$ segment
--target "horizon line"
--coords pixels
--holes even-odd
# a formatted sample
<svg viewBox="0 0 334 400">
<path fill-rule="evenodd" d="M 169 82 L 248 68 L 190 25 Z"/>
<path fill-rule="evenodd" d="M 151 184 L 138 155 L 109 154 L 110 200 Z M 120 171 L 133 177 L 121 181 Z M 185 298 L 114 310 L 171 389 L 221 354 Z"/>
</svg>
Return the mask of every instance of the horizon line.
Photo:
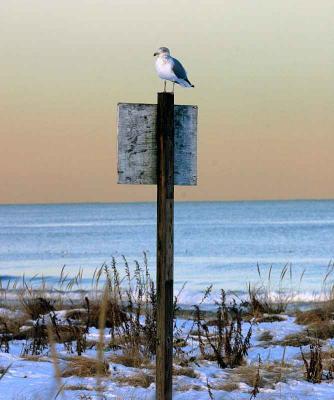
<svg viewBox="0 0 334 400">
<path fill-rule="evenodd" d="M 0 201 L 0 206 L 27 206 L 68 205 L 79 205 L 90 204 L 94 205 L 117 204 L 152 204 L 157 202 L 153 200 L 143 201 L 124 201 L 85 201 L 45 202 L 37 202 L 23 203 L 25 202 L 1 203 Z M 231 199 L 213 200 L 173 200 L 177 203 L 232 203 L 255 202 L 283 202 L 322 201 L 334 201 L 334 198 L 298 198 L 276 199 L 271 199 L 237 199 L 229 200 Z"/>
</svg>

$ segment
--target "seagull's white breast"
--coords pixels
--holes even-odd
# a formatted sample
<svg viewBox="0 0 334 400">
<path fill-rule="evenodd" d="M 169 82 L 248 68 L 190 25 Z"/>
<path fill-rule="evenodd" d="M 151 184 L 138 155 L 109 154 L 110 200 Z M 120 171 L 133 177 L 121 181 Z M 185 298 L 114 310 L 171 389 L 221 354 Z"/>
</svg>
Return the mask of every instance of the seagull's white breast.
<svg viewBox="0 0 334 400">
<path fill-rule="evenodd" d="M 176 81 L 176 76 L 172 70 L 172 66 L 170 61 L 165 57 L 158 57 L 155 64 L 157 73 L 160 78 L 164 80 Z"/>
</svg>

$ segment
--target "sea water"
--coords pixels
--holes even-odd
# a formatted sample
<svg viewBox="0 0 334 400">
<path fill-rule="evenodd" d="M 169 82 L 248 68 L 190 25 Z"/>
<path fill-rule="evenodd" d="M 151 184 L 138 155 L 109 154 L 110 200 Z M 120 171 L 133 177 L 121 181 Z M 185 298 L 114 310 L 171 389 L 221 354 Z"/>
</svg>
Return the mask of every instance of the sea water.
<svg viewBox="0 0 334 400">
<path fill-rule="evenodd" d="M 198 300 L 206 287 L 213 284 L 216 291 L 222 288 L 240 295 L 246 292 L 249 283 L 258 285 L 260 281 L 258 268 L 261 272 L 262 280 L 266 282 L 271 267 L 271 285 L 277 286 L 282 269 L 288 264 L 284 285 L 299 293 L 301 298 L 312 299 L 321 292 L 324 278 L 334 257 L 334 201 L 320 201 L 251 201 L 229 202 L 181 202 L 175 204 L 175 287 L 176 292 L 186 283 L 182 296 L 183 303 L 192 303 Z M 68 273 L 75 275 L 79 268 L 84 268 L 84 282 L 88 284 L 94 270 L 104 263 L 110 264 L 112 257 L 116 258 L 119 268 L 123 270 L 122 255 L 132 264 L 134 260 L 143 261 L 143 251 L 147 253 L 149 267 L 154 277 L 155 270 L 156 232 L 156 203 L 109 203 L 105 204 L 10 205 L 0 205 L 0 274 L 3 281 L 25 274 L 26 278 L 38 275 L 56 281 L 63 266 Z M 331 275 L 326 282 L 331 284 Z"/>
</svg>

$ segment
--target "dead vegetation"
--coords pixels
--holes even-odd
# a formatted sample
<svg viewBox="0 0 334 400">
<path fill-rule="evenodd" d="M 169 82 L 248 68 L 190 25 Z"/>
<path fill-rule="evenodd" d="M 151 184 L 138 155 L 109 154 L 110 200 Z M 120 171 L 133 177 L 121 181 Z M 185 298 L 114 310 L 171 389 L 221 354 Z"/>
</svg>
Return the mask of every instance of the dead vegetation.
<svg viewBox="0 0 334 400">
<path fill-rule="evenodd" d="M 9 365 L 5 367 L 1 366 L 0 367 L 0 380 L 6 375 L 9 370 L 11 366 L 11 364 L 9 364 Z"/>
<path fill-rule="evenodd" d="M 35 362 L 50 362 L 50 360 L 49 358 L 45 356 L 33 355 L 23 355 L 21 358 L 26 361 Z"/>
<path fill-rule="evenodd" d="M 303 373 L 302 369 L 286 362 L 281 361 L 279 362 L 259 362 L 258 364 L 244 365 L 236 368 L 231 371 L 229 379 L 230 382 L 237 385 L 244 383 L 253 388 L 254 392 L 258 392 L 258 390 L 262 388 L 273 389 L 278 382 L 286 382 L 290 379 L 303 379 Z"/>
<path fill-rule="evenodd" d="M 267 323 L 278 322 L 282 322 L 286 320 L 287 319 L 283 316 L 275 314 L 263 314 L 262 316 L 258 316 L 255 320 L 256 323 Z"/>
<path fill-rule="evenodd" d="M 109 298 L 108 299 L 105 306 L 106 307 L 105 312 L 105 327 L 113 330 L 120 326 L 122 323 L 126 323 L 127 317 L 125 310 L 123 310 L 121 305 Z M 102 304 L 101 299 L 94 299 L 90 304 L 89 313 L 86 314 L 89 315 L 89 322 L 88 327 L 97 327 L 99 322 L 99 317 L 101 313 L 101 306 Z"/>
<path fill-rule="evenodd" d="M 273 339 L 273 334 L 268 330 L 266 330 L 262 332 L 258 338 L 259 341 L 264 342 L 271 342 Z"/>
<path fill-rule="evenodd" d="M 328 307 L 331 305 L 324 305 L 323 309 L 319 307 L 309 310 L 305 311 L 297 311 L 296 314 L 296 323 L 302 325 L 308 325 L 320 323 L 327 321 L 333 320 L 333 314 L 334 310 L 329 312 L 330 308 Z"/>
<path fill-rule="evenodd" d="M 42 278 L 41 288 L 34 288 L 34 280 L 27 281 L 23 278 L 22 288 L 18 289 L 19 297 L 19 304 L 24 313 L 25 318 L 18 322 L 0 318 L 0 345 L 2 351 L 9 351 L 10 341 L 14 339 L 27 340 L 22 352 L 22 356 L 40 356 L 48 351 L 47 328 L 51 327 L 52 337 L 55 342 L 64 344 L 65 349 L 68 353 L 82 355 L 87 349 L 86 335 L 90 327 L 98 327 L 102 311 L 104 312 L 104 326 L 109 330 L 111 337 L 110 343 L 103 343 L 100 347 L 108 346 L 113 349 L 117 348 L 123 352 L 125 360 L 131 354 L 136 354 L 139 359 L 154 357 L 156 345 L 156 296 L 154 284 L 148 271 L 146 255 L 144 255 L 144 269 L 135 260 L 135 267 L 132 272 L 127 261 L 124 257 L 124 263 L 125 277 L 121 279 L 114 258 L 110 267 L 105 264 L 94 272 L 92 290 L 81 301 L 77 299 L 76 308 L 65 310 L 73 301 L 69 298 L 66 307 L 66 290 L 72 291 L 74 287 L 80 288 L 82 276 L 82 269 L 75 278 L 69 279 L 63 267 L 58 288 L 48 289 L 46 283 Z M 105 300 L 100 287 L 100 280 L 107 289 Z M 52 292 L 57 292 L 56 296 L 52 297 Z M 63 310 L 60 315 L 58 310 Z"/>
<path fill-rule="evenodd" d="M 62 371 L 61 376 L 64 377 L 74 376 L 83 377 L 92 377 L 96 376 L 102 372 L 102 376 L 109 376 L 109 364 L 106 362 L 101 363 L 100 361 L 94 358 L 90 358 L 85 356 L 73 356 L 75 357 L 70 357 L 66 359 L 66 368 Z"/>
<path fill-rule="evenodd" d="M 334 349 L 332 348 L 330 348 L 326 350 L 323 348 L 322 347 L 321 352 L 322 362 L 324 370 L 325 370 L 331 373 L 332 375 L 334 372 Z M 309 357 L 310 356 L 306 354 L 305 357 Z"/>
<path fill-rule="evenodd" d="M 302 311 L 297 312 L 296 317 L 296 323 L 307 326 L 307 330 L 311 336 L 315 338 L 324 340 L 329 339 L 334 337 L 334 299 L 323 304 L 321 308 L 319 306 L 318 308 L 301 312 Z"/>
<path fill-rule="evenodd" d="M 310 334 L 315 338 L 319 339 L 324 340 L 330 339 L 334 337 L 334 321 L 325 321 L 321 323 L 318 323 L 310 324 L 307 329 Z"/>
<path fill-rule="evenodd" d="M 186 376 L 190 378 L 197 378 L 198 376 L 198 375 L 193 368 L 189 367 L 184 367 L 174 366 L 173 369 L 173 376 Z"/>
<path fill-rule="evenodd" d="M 142 267 L 137 261 L 132 269 L 123 257 L 125 275 L 121 277 L 114 259 L 110 266 L 104 265 L 94 273 L 92 290 L 74 300 L 66 297 L 66 288 L 71 291 L 75 287 L 80 288 L 82 271 L 73 279 L 69 280 L 62 269 L 59 287 L 52 298 L 45 285 L 37 290 L 25 282 L 19 298 L 21 312 L 15 319 L 10 312 L 0 315 L 0 351 L 9 352 L 11 340 L 25 340 L 21 356 L 28 361 L 45 361 L 53 359 L 56 376 L 60 367 L 59 378 L 72 376 L 87 377 L 96 377 L 97 383 L 95 390 L 103 393 L 102 378 L 110 375 L 109 363 L 145 370 L 128 376 L 116 374 L 112 378 L 120 384 L 148 388 L 154 381 L 154 365 L 156 350 L 156 290 L 148 270 L 146 256 Z M 274 342 L 269 328 L 263 331 L 258 338 L 262 346 L 278 345 L 283 346 L 311 346 L 309 352 L 301 353 L 305 370 L 284 362 L 246 365 L 245 360 L 250 346 L 253 324 L 258 323 L 282 322 L 287 318 L 279 314 L 285 312 L 291 297 L 282 282 L 276 299 L 270 286 L 272 273 L 270 268 L 267 283 L 249 289 L 249 301 L 238 304 L 234 301 L 227 304 L 225 293 L 222 289 L 220 299 L 216 304 L 216 311 L 204 311 L 200 305 L 210 295 L 211 287 L 207 290 L 201 303 L 194 306 L 193 312 L 179 310 L 177 297 L 174 306 L 174 316 L 179 315 L 193 319 L 192 330 L 185 332 L 184 327 L 174 323 L 174 376 L 185 376 L 191 379 L 200 378 L 193 366 L 200 362 L 213 361 L 228 372 L 231 378 L 228 382 L 215 380 L 208 384 L 208 393 L 216 390 L 233 391 L 239 389 L 241 383 L 245 383 L 252 389 L 250 396 L 256 397 L 261 388 L 273 388 L 277 382 L 285 382 L 289 379 L 306 379 L 313 383 L 332 378 L 334 368 L 333 357 L 323 351 L 322 340 L 334 337 L 333 304 L 329 302 L 316 309 L 297 313 L 296 322 L 306 326 L 304 331 L 286 336 L 283 340 Z M 98 337 L 87 341 L 87 335 L 92 327 L 100 329 Z M 59 361 L 60 356 L 55 352 L 56 345 L 66 351 L 69 356 Z M 287 265 L 281 273 L 281 282 L 292 273 Z M 96 350 L 97 358 L 90 358 L 85 355 L 87 349 Z M 77 389 L 59 385 L 62 390 L 87 390 L 79 385 Z M 202 385 L 188 384 L 194 390 L 204 390 Z M 193 350 L 189 351 L 190 344 Z"/>
<path fill-rule="evenodd" d="M 143 372 L 138 372 L 140 373 L 130 375 L 128 376 L 119 376 L 115 377 L 115 380 L 119 383 L 123 385 L 136 387 L 140 387 L 147 388 L 155 381 L 155 377 L 151 374 L 150 374 Z"/>
<path fill-rule="evenodd" d="M 305 369 L 305 376 L 307 381 L 314 383 L 320 383 L 322 380 L 323 371 L 322 360 L 321 349 L 321 345 L 319 341 L 315 343 L 310 345 L 309 361 L 306 357 L 303 352 L 302 348 L 300 348 L 302 358 L 304 363 Z"/>
<path fill-rule="evenodd" d="M 305 346 L 309 345 L 313 343 L 314 339 L 307 331 L 304 331 L 300 332 L 286 335 L 283 340 L 273 341 L 272 343 L 273 345 L 277 345 L 285 347 L 289 346 L 296 347 Z"/>
<path fill-rule="evenodd" d="M 69 391 L 88 391 L 93 389 L 93 387 L 85 385 L 77 384 L 79 385 L 65 385 L 63 389 L 64 391 L 68 390 Z"/>
<path fill-rule="evenodd" d="M 20 296 L 20 300 L 22 307 L 26 314 L 30 315 L 30 319 L 35 320 L 46 314 L 56 310 L 54 306 L 55 301 L 44 297 L 36 297 L 35 291 L 27 289 L 21 292 Z"/>
<path fill-rule="evenodd" d="M 192 391 L 203 391 L 206 389 L 201 385 L 193 383 L 187 383 L 185 384 L 179 384 L 178 387 L 178 391 L 183 392 Z"/>
<path fill-rule="evenodd" d="M 280 314 L 286 312 L 288 306 L 292 299 L 294 294 L 291 288 L 292 276 L 293 273 L 291 264 L 286 264 L 280 272 L 277 284 L 273 285 L 272 278 L 273 280 L 273 269 L 271 265 L 265 278 L 259 265 L 257 265 L 257 271 L 260 283 L 254 285 L 248 284 L 248 300 L 242 303 L 247 311 L 248 316 L 260 321 L 260 320 L 266 314 L 268 319 L 272 314 Z M 302 275 L 299 280 L 302 281 Z M 265 322 L 263 319 L 261 322 Z"/>
<path fill-rule="evenodd" d="M 305 326 L 305 330 L 294 337 L 290 335 L 284 339 L 285 343 L 289 346 L 288 342 L 293 342 L 290 345 L 302 345 L 314 345 L 314 343 L 319 343 L 328 339 L 334 338 L 334 293 L 332 285 L 328 290 L 326 287 L 329 276 L 334 272 L 334 267 L 333 263 L 330 263 L 323 281 L 322 296 L 328 299 L 318 303 L 317 307 L 308 310 L 300 311 L 300 310 L 296 312 L 296 323 Z"/>
<path fill-rule="evenodd" d="M 239 389 L 239 385 L 238 383 L 230 382 L 210 382 L 211 390 L 213 390 L 231 392 L 235 391 Z"/>
<path fill-rule="evenodd" d="M 198 342 L 201 355 L 203 359 L 215 361 L 222 368 L 233 368 L 242 364 L 250 346 L 250 340 L 252 333 L 252 326 L 250 326 L 245 337 L 242 332 L 242 311 L 238 305 L 234 302 L 227 307 L 226 300 L 226 294 L 222 289 L 220 301 L 217 304 L 216 320 L 211 329 L 209 327 L 200 309 L 200 306 L 194 306 L 194 324 L 196 327 L 195 334 Z M 204 296 L 209 295 L 211 289 L 209 287 Z"/>
<path fill-rule="evenodd" d="M 121 354 L 112 354 L 109 358 L 109 359 L 112 363 L 121 364 L 128 367 L 136 368 L 145 367 L 149 367 L 151 362 L 149 357 L 145 357 L 140 353 L 132 352 L 128 352 L 126 351 Z"/>
<path fill-rule="evenodd" d="M 0 317 L 1 336 L 0 337 L 0 351 L 7 353 L 9 353 L 9 345 L 11 338 L 12 340 L 12 335 L 9 329 L 8 324 L 5 319 L 1 319 Z"/>
<path fill-rule="evenodd" d="M 320 383 L 323 381 L 332 381 L 334 378 L 334 354 L 333 349 L 323 350 L 323 346 L 319 340 L 317 340 L 309 346 L 309 351 L 306 351 L 301 348 L 300 347 L 301 357 L 303 361 L 305 369 L 304 375 L 306 380 L 313 383 Z"/>
<path fill-rule="evenodd" d="M 321 323 L 313 323 L 309 325 L 306 329 L 300 332 L 287 335 L 284 339 L 277 341 L 272 342 L 272 344 L 276 345 L 297 347 L 311 345 L 316 341 L 320 342 L 334 337 L 334 324 L 331 322 L 325 322 Z"/>
</svg>

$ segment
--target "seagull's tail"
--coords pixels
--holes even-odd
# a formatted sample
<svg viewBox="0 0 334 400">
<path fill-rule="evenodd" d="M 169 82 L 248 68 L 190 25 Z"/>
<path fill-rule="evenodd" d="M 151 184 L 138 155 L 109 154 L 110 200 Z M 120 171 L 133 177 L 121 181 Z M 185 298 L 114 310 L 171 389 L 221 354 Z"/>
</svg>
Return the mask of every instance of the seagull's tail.
<svg viewBox="0 0 334 400">
<path fill-rule="evenodd" d="M 182 86 L 186 88 L 188 88 L 192 87 L 193 89 L 194 85 L 187 79 L 178 79 L 177 83 L 178 83 Z"/>
<path fill-rule="evenodd" d="M 191 83 L 187 78 L 186 81 L 190 86 L 190 87 L 194 88 L 195 86 L 192 84 Z"/>
</svg>

